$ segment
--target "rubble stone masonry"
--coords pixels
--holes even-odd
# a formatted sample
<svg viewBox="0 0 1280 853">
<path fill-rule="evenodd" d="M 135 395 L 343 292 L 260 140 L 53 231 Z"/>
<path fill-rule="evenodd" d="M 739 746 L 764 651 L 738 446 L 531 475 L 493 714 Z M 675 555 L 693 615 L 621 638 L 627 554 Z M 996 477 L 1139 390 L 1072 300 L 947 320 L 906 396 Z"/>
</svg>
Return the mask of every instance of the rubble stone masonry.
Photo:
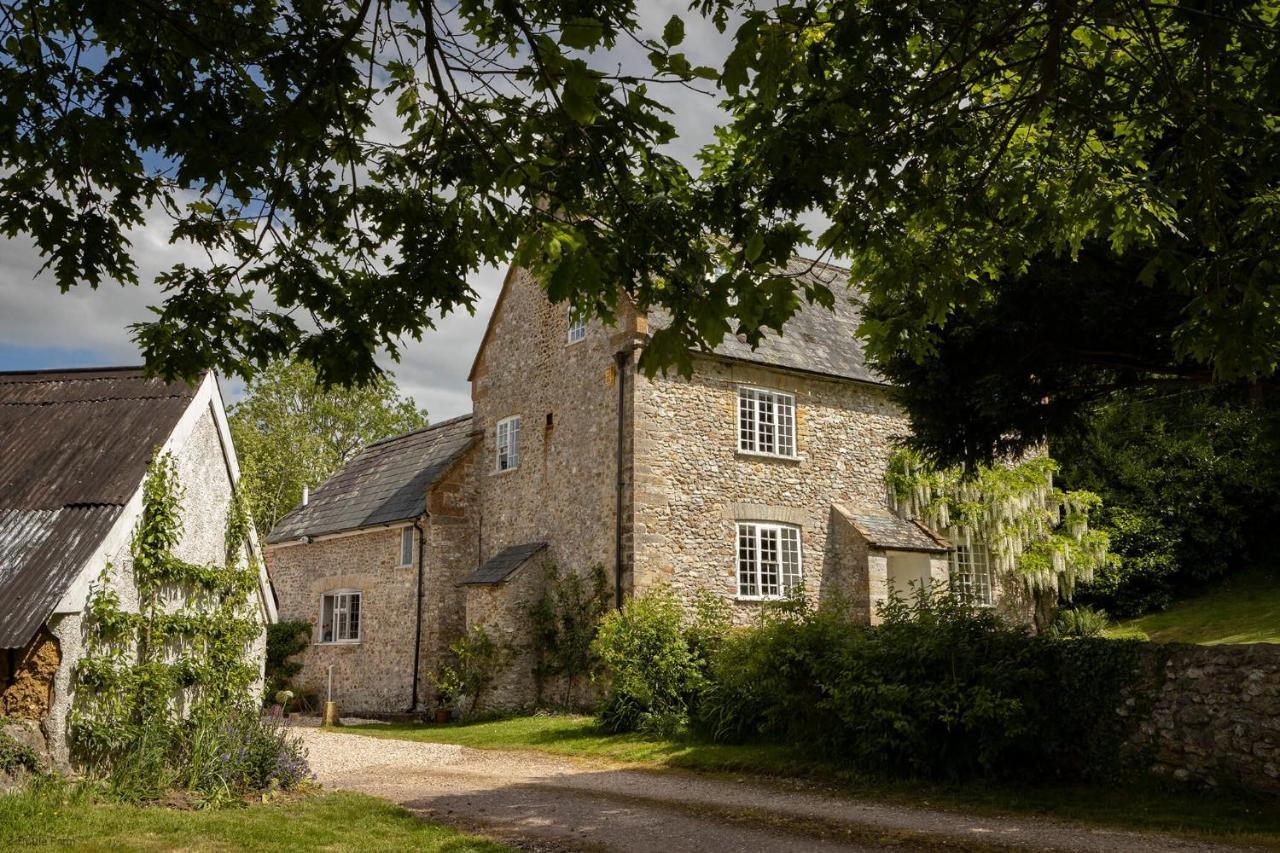
<svg viewBox="0 0 1280 853">
<path fill-rule="evenodd" d="M 423 559 L 422 634 L 416 710 L 428 709 L 434 692 L 430 676 L 438 668 L 447 649 L 465 630 L 465 593 L 457 583 L 476 566 L 478 540 L 474 516 L 476 452 L 474 448 L 455 463 L 446 476 L 427 491 L 427 513 L 420 519 L 411 566 L 399 566 L 401 531 L 413 522 L 320 538 L 314 542 L 267 546 L 268 563 L 282 621 L 304 621 L 312 624 L 312 644 L 296 658 L 304 666 L 296 682 L 324 699 L 329 665 L 333 665 L 333 692 L 342 714 L 388 715 L 408 712 L 413 704 L 413 671 L 416 630 L 415 609 L 419 555 Z M 361 591 L 361 637 L 358 643 L 320 643 L 316 632 L 323 593 L 351 589 Z"/>
<path fill-rule="evenodd" d="M 736 599 L 735 521 L 781 521 L 801 526 L 802 571 L 806 593 L 815 597 L 836 591 L 851 599 L 868 597 L 868 580 L 857 559 L 866 553 L 833 517 L 832 505 L 885 507 L 885 468 L 897 442 L 908 433 L 908 420 L 882 387 L 713 358 L 698 358 L 692 378 L 671 377 L 637 378 L 635 435 L 634 584 L 637 590 L 665 580 L 683 597 L 704 587 L 732 602 L 739 621 L 748 621 L 760 605 Z M 737 441 L 737 399 L 741 385 L 781 391 L 795 395 L 797 455 L 793 460 L 740 453 Z"/>
<path fill-rule="evenodd" d="M 1140 714 L 1130 746 L 1154 773 L 1182 781 L 1228 789 L 1242 789 L 1280 794 L 1280 645 L 1227 645 L 1211 646 L 1146 644 L 1142 647 L 1149 679 L 1138 686 L 1121 712 Z"/>
</svg>

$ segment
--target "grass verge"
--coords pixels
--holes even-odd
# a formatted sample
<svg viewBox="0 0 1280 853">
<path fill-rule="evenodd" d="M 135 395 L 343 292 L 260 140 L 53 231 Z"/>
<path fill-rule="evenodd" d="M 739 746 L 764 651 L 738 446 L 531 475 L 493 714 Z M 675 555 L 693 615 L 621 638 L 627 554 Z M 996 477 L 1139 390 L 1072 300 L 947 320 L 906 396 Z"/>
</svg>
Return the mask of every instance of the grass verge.
<svg viewBox="0 0 1280 853">
<path fill-rule="evenodd" d="M 406 810 L 373 797 L 345 792 L 301 795 L 267 804 L 195 811 L 153 806 L 135 806 L 101 802 L 88 789 L 66 785 L 38 784 L 28 789 L 0 797 L 0 850 L 49 851 L 218 851 L 241 850 L 268 851 L 427 851 L 431 853 L 501 853 L 511 848 L 419 819 Z"/>
<path fill-rule="evenodd" d="M 1179 602 L 1165 611 L 1117 623 L 1106 631 L 1107 636 L 1147 638 L 1156 642 L 1178 642 L 1208 644 L 1280 643 L 1280 585 L 1272 579 L 1247 575 L 1223 580 L 1212 592 Z"/>
<path fill-rule="evenodd" d="M 946 785 L 868 777 L 826 761 L 810 759 L 778 745 L 723 745 L 704 742 L 690 735 L 658 739 L 635 734 L 613 735 L 601 730 L 590 716 L 538 715 L 466 724 L 430 725 L 395 724 L 347 727 L 345 731 L 369 736 L 454 744 L 485 749 L 534 750 L 558 755 L 607 760 L 642 767 L 807 780 L 848 795 L 887 801 L 903 805 L 1002 815 L 1048 817 L 1119 829 L 1173 833 L 1214 840 L 1253 844 L 1280 851 L 1280 803 L 1236 795 L 1216 795 L 1148 784 L 1008 786 L 990 784 Z"/>
</svg>

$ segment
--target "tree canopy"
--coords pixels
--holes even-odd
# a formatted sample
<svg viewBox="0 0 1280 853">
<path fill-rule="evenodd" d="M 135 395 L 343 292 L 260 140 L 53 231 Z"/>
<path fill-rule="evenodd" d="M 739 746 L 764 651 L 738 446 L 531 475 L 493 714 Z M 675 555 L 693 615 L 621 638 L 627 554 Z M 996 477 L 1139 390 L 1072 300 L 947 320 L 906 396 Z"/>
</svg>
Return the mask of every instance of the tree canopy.
<svg viewBox="0 0 1280 853">
<path fill-rule="evenodd" d="M 732 36 L 723 64 L 696 68 L 682 50 L 686 22 L 674 16 L 657 35 L 642 33 L 635 1 L 462 0 L 448 9 L 416 0 L 83 3 L 67 0 L 5 0 L 0 25 L 0 223 L 7 234 L 31 234 L 61 288 L 137 278 L 126 231 L 153 208 L 171 216 L 172 236 L 207 250 L 208 264 L 178 266 L 159 277 L 167 295 L 156 318 L 136 331 L 150 364 L 165 373 L 191 375 L 207 365 L 244 376 L 276 357 L 295 354 L 315 365 L 323 382 L 376 377 L 375 356 L 425 332 L 441 312 L 472 309 L 476 296 L 467 278 L 481 266 L 512 259 L 538 272 L 552 298 L 609 319 L 621 294 L 671 316 L 644 353 L 647 368 L 689 367 L 690 352 L 735 333 L 752 342 L 785 322 L 805 299 L 829 305 L 833 293 L 777 270 L 801 246 L 847 259 L 869 305 L 862 335 L 892 379 L 935 356 L 972 313 L 1014 309 L 1008 292 L 1039 280 L 1068 305 L 1113 302 L 1102 336 L 1059 352 L 1057 386 L 1039 389 L 1040 374 L 1003 372 L 1025 403 L 997 401 L 967 445 L 930 447 L 938 459 L 992 456 L 1007 433 L 1035 443 L 1040 399 L 1068 414 L 1099 375 L 1120 388 L 1176 381 L 1270 382 L 1280 355 L 1280 301 L 1274 298 L 1280 217 L 1280 61 L 1277 1 L 1107 0 L 1099 2 L 796 0 L 772 4 L 695 0 L 685 18 L 706 17 Z M 675 134 L 665 96 L 680 86 L 723 96 L 731 118 L 694 171 L 668 151 Z M 1125 341 L 1109 335 L 1128 319 L 1139 329 Z M 1148 300 L 1159 305 L 1159 323 L 1137 314 Z M 815 234 L 799 222 L 826 222 Z"/>
<path fill-rule="evenodd" d="M 317 487 L 370 442 L 427 425 L 427 412 L 416 408 L 412 400 L 402 396 L 388 374 L 362 387 L 345 388 L 338 386 L 326 389 L 318 383 L 315 369 L 304 362 L 274 362 L 248 383 L 243 400 L 230 407 L 229 420 L 242 471 L 242 482 L 259 536 L 265 536 L 280 518 L 301 502 L 303 486 Z"/>
<path fill-rule="evenodd" d="M 794 2 L 748 14 L 722 79 L 733 96 L 734 121 L 711 162 L 759 228 L 816 207 L 832 221 L 817 243 L 851 259 L 855 279 L 866 283 L 870 353 L 892 378 L 909 384 L 958 348 L 986 363 L 969 366 L 977 405 L 948 413 L 969 434 L 950 444 L 931 428 L 924 444 L 945 461 L 994 455 L 1009 434 L 1023 447 L 1044 436 L 1046 427 L 1087 402 L 1089 386 L 1134 387 L 1169 381 L 1271 380 L 1280 352 L 1275 298 L 1280 175 L 1276 2 L 959 2 Z M 1000 330 L 996 318 L 1020 328 Z"/>
</svg>

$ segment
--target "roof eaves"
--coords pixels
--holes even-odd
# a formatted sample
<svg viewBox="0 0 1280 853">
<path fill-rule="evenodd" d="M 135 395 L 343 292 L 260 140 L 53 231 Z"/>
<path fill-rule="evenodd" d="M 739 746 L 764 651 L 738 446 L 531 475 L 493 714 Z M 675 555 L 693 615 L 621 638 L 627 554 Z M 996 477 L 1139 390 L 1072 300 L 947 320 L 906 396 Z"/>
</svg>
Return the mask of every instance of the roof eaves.
<svg viewBox="0 0 1280 853">
<path fill-rule="evenodd" d="M 739 356 L 735 356 L 712 352 L 696 351 L 692 355 L 726 363 L 734 363 L 749 364 L 784 372 L 807 376 L 815 376 L 845 382 L 855 383 L 872 387 L 892 390 L 895 386 L 889 382 L 849 376 L 845 374 L 827 371 L 815 370 L 780 364 L 763 358 L 755 359 Z"/>
</svg>

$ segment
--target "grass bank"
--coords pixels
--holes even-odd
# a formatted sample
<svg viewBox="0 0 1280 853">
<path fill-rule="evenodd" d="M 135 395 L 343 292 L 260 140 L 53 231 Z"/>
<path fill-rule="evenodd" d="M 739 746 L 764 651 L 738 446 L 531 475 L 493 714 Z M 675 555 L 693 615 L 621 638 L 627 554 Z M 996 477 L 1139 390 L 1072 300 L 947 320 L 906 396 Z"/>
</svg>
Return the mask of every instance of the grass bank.
<svg viewBox="0 0 1280 853">
<path fill-rule="evenodd" d="M 197 811 L 152 806 L 128 806 L 97 801 L 88 791 L 67 786 L 42 786 L 0 797 L 0 850 L 73 851 L 217 851 L 240 850 L 267 851 L 427 851 L 431 853 L 503 853 L 511 848 L 420 820 L 408 811 L 375 798 L 352 793 L 318 793 L 260 805 Z"/>
<path fill-rule="evenodd" d="M 374 725 L 347 727 L 345 731 L 369 736 L 454 744 L 484 749 L 531 750 L 559 755 L 599 759 L 657 769 L 677 769 L 720 774 L 744 774 L 809 780 L 841 793 L 909 805 L 979 813 L 1050 817 L 1121 829 L 1174 833 L 1215 840 L 1254 844 L 1280 851 L 1280 803 L 1232 796 L 1208 795 L 1144 784 L 1094 785 L 1001 786 L 989 784 L 943 785 L 868 777 L 831 763 L 802 756 L 785 747 L 773 745 L 722 745 L 705 742 L 688 735 L 670 738 L 656 738 L 633 734 L 615 735 L 602 731 L 589 716 L 540 715 L 468 724 L 428 725 Z"/>
<path fill-rule="evenodd" d="M 1118 623 L 1106 632 L 1108 636 L 1146 638 L 1156 642 L 1178 642 L 1208 644 L 1280 643 L 1280 584 L 1274 579 L 1252 576 L 1223 579 L 1212 592 L 1179 602 L 1165 611 Z"/>
</svg>

